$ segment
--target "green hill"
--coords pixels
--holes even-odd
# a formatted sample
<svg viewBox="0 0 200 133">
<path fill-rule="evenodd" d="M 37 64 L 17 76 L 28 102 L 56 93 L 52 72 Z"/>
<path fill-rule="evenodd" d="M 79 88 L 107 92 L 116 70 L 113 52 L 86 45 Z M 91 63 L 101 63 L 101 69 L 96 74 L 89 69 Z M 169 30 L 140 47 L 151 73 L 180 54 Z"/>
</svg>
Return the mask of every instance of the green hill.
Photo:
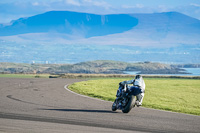
<svg viewBox="0 0 200 133">
<path fill-rule="evenodd" d="M 77 73 L 98 74 L 123 74 L 125 71 L 128 72 L 138 71 L 141 74 L 176 74 L 185 73 L 183 70 L 174 65 L 157 63 L 149 62 L 128 63 L 124 62 L 114 61 L 102 60 L 98 60 L 96 61 L 92 61 L 84 62 L 73 64 L 35 64 L 15 63 L 0 63 L 0 72 L 3 73 L 49 73 L 53 74 L 72 73 Z"/>
</svg>

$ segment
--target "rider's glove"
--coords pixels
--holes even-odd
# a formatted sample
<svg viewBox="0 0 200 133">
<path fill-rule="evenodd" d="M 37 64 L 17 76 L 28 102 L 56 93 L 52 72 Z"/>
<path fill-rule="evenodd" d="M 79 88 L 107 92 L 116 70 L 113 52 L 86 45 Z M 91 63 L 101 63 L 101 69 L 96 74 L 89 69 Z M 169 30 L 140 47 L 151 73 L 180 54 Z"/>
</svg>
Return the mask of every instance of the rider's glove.
<svg viewBox="0 0 200 133">
<path fill-rule="evenodd" d="M 125 86 L 123 85 L 127 84 L 127 81 L 122 81 L 124 82 L 120 82 L 119 85 Z"/>
</svg>

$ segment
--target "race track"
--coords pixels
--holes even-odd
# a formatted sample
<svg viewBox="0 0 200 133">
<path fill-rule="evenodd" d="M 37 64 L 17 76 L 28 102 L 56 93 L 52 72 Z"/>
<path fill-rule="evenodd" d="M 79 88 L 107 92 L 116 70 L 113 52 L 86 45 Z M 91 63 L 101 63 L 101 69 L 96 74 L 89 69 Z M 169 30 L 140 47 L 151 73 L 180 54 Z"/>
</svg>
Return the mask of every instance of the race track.
<svg viewBox="0 0 200 133">
<path fill-rule="evenodd" d="M 0 132 L 19 133 L 27 132 L 31 133 L 40 132 L 46 133 L 55 132 L 91 133 L 96 132 L 122 132 L 126 133 L 131 132 L 187 132 L 200 133 L 200 117 L 198 116 L 176 113 L 151 109 L 147 109 L 142 107 L 132 109 L 130 113 L 125 114 L 120 111 L 114 112 L 111 111 L 111 107 L 112 103 L 110 102 L 93 99 L 77 95 L 65 89 L 64 86 L 71 83 L 81 81 L 76 79 L 36 79 L 38 78 L 31 79 L 27 78 L 22 79 L 18 78 L 0 78 Z"/>
</svg>

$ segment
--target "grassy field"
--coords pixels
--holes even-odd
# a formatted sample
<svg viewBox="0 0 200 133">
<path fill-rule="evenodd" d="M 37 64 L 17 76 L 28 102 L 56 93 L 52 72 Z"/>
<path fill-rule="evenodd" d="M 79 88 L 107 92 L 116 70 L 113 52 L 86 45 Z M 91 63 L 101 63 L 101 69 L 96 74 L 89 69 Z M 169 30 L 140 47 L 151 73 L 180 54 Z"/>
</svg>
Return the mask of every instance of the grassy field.
<svg viewBox="0 0 200 133">
<path fill-rule="evenodd" d="M 164 78 L 144 78 L 146 85 L 145 95 L 143 103 L 143 107 L 158 109 L 177 112 L 185 113 L 189 114 L 200 115 L 200 80 L 198 79 L 186 79 Z M 118 89 L 118 83 L 125 80 L 129 80 L 131 79 L 123 78 L 109 78 L 105 79 L 102 79 L 92 80 L 75 83 L 69 86 L 69 90 L 70 89 L 78 93 L 79 93 L 93 97 L 99 98 L 105 100 L 114 101 L 117 89 Z"/>
</svg>

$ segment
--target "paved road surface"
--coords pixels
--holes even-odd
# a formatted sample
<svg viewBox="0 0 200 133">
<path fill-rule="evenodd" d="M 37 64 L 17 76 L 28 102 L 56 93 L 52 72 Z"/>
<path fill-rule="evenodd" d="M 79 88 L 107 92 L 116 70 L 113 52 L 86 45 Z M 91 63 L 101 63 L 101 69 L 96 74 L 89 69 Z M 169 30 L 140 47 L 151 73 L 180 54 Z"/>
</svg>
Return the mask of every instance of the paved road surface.
<svg viewBox="0 0 200 133">
<path fill-rule="evenodd" d="M 29 133 L 42 132 L 46 133 L 53 132 L 51 133 L 60 132 L 86 133 L 101 132 L 123 132 L 125 133 L 132 132 L 193 132 L 200 133 L 200 117 L 197 116 L 175 113 L 150 109 L 142 108 L 134 108 L 129 114 L 124 114 L 120 111 L 114 112 L 111 111 L 111 102 L 96 100 L 74 94 L 64 89 L 64 85 L 79 81 L 81 80 L 69 79 L 36 79 L 4 78 L 0 78 L 0 132 L 23 133 L 31 132 Z"/>
</svg>

